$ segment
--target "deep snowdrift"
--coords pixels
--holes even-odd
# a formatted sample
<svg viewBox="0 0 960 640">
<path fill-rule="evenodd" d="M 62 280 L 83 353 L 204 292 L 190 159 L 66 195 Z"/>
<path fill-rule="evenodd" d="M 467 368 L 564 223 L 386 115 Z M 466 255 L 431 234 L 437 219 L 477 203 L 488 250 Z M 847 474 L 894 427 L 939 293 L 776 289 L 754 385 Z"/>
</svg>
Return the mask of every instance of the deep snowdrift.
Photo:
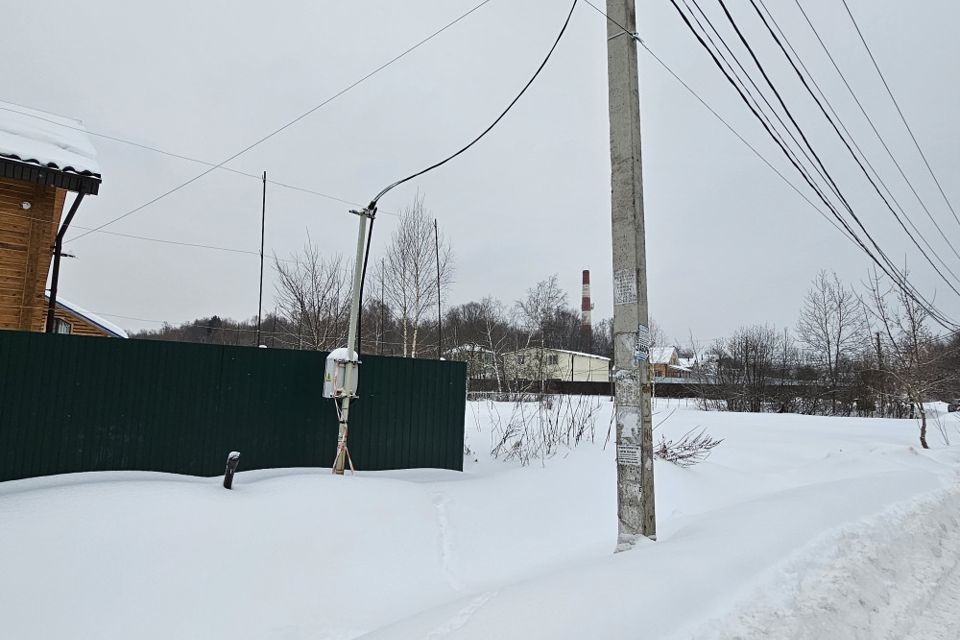
<svg viewBox="0 0 960 640">
<path fill-rule="evenodd" d="M 609 402 L 602 400 L 596 442 L 526 467 L 490 459 L 489 405 L 472 403 L 468 410 L 468 460 L 464 474 L 431 470 L 332 476 L 322 469 L 239 473 L 230 493 L 218 481 L 147 473 L 82 474 L 0 484 L 0 636 L 27 640 L 66 637 L 106 640 L 162 638 L 406 638 L 787 638 L 951 638 L 960 589 L 957 471 L 960 454 L 930 435 L 935 451 L 916 449 L 916 424 L 906 421 L 705 413 L 682 406 L 658 429 L 673 437 L 699 425 L 726 441 L 707 462 L 690 469 L 657 464 L 659 541 L 615 556 L 615 472 L 611 447 L 602 448 L 609 420 Z M 949 435 L 959 438 L 957 416 L 941 418 Z"/>
</svg>

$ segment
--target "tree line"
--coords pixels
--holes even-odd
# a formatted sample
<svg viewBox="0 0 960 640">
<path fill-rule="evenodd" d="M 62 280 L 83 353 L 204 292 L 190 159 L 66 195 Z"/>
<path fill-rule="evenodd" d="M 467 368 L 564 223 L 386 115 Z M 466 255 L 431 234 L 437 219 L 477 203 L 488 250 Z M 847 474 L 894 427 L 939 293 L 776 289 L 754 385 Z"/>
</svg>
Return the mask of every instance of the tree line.
<svg viewBox="0 0 960 640">
<path fill-rule="evenodd" d="M 455 277 L 454 254 L 447 239 L 437 229 L 421 195 L 403 210 L 383 254 L 369 257 L 360 320 L 360 353 L 418 358 L 462 358 L 467 346 L 493 354 L 492 377 L 503 377 L 503 353 L 531 346 L 575 350 L 610 356 L 612 352 L 611 321 L 601 319 L 588 340 L 581 335 L 580 311 L 571 307 L 555 273 L 532 286 L 523 298 L 510 304 L 491 296 L 458 305 L 443 304 Z M 275 258 L 276 283 L 273 310 L 268 310 L 261 322 L 260 344 L 269 347 L 328 351 L 344 345 L 351 303 L 353 262 L 339 254 L 324 254 L 308 236 L 302 249 L 285 259 Z M 140 338 L 251 346 L 257 346 L 256 318 L 239 321 L 213 316 L 132 334 Z"/>
<path fill-rule="evenodd" d="M 861 287 L 848 286 L 833 273 L 819 272 L 803 299 L 795 331 L 758 324 L 744 327 L 702 349 L 692 337 L 687 351 L 696 358 L 697 394 L 705 408 L 755 412 L 774 411 L 808 414 L 919 418 L 921 446 L 926 447 L 927 403 L 934 400 L 949 400 L 960 396 L 960 333 L 938 331 L 925 306 L 873 270 Z"/>
</svg>

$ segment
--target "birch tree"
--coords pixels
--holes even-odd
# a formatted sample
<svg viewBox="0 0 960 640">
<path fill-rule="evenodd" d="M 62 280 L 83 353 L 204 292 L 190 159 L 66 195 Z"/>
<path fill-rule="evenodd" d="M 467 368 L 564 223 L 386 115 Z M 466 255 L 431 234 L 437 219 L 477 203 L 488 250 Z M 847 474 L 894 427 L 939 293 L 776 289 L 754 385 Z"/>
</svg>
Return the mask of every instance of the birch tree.
<svg viewBox="0 0 960 640">
<path fill-rule="evenodd" d="M 804 299 L 797 328 L 799 338 L 820 368 L 831 397 L 831 412 L 837 413 L 837 393 L 846 367 L 854 356 L 864 349 L 868 339 L 863 308 L 854 292 L 842 284 L 835 273 L 828 275 L 826 271 L 820 271 Z"/>
<path fill-rule="evenodd" d="M 434 220 L 425 208 L 423 196 L 418 194 L 412 204 L 403 210 L 379 269 L 378 276 L 387 302 L 396 313 L 400 328 L 403 356 L 417 358 L 421 329 L 437 305 L 438 295 L 453 282 L 453 253 L 446 239 L 441 235 L 435 245 Z M 439 289 L 438 293 L 437 252 L 439 247 Z"/>
</svg>

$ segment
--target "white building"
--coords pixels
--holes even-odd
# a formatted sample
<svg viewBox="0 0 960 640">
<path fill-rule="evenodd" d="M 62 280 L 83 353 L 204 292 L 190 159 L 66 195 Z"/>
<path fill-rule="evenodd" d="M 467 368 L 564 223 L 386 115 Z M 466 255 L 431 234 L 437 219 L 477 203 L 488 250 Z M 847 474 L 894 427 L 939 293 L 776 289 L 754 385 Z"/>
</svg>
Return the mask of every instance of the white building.
<svg viewBox="0 0 960 640">
<path fill-rule="evenodd" d="M 508 378 L 517 380 L 546 381 L 550 380 L 582 382 L 609 382 L 610 359 L 603 356 L 561 349 L 531 347 L 504 354 L 504 368 Z"/>
</svg>

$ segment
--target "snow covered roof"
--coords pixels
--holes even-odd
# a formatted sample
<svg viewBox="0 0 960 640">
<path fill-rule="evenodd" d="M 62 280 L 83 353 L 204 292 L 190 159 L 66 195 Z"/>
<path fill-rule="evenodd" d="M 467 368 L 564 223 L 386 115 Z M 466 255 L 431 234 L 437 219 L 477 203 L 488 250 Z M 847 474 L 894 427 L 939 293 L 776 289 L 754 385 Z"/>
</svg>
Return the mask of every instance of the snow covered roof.
<svg viewBox="0 0 960 640">
<path fill-rule="evenodd" d="M 96 151 L 80 121 L 0 101 L 0 157 L 66 172 L 100 178 L 100 168 L 96 158 Z"/>
<path fill-rule="evenodd" d="M 58 296 L 57 297 L 57 305 L 62 307 L 74 314 L 97 326 L 115 337 L 125 338 L 129 337 L 125 330 L 115 324 L 100 317 L 93 313 L 86 310 L 81 307 Z M 48 301 L 49 296 L 45 296 Z"/>
<path fill-rule="evenodd" d="M 462 353 L 494 353 L 494 352 L 475 343 L 464 343 L 464 344 L 447 349 L 446 353 L 453 355 L 456 355 Z"/>
<path fill-rule="evenodd" d="M 649 354 L 649 362 L 652 364 L 670 364 L 670 361 L 676 351 L 676 347 L 651 347 Z"/>
<path fill-rule="evenodd" d="M 542 350 L 547 352 L 564 353 L 576 356 L 580 356 L 602 360 L 609 362 L 610 358 L 594 354 L 563 349 L 544 347 Z M 530 351 L 535 351 L 540 349 L 540 347 L 530 347 L 516 351 L 516 353 L 520 353 Z"/>
</svg>

